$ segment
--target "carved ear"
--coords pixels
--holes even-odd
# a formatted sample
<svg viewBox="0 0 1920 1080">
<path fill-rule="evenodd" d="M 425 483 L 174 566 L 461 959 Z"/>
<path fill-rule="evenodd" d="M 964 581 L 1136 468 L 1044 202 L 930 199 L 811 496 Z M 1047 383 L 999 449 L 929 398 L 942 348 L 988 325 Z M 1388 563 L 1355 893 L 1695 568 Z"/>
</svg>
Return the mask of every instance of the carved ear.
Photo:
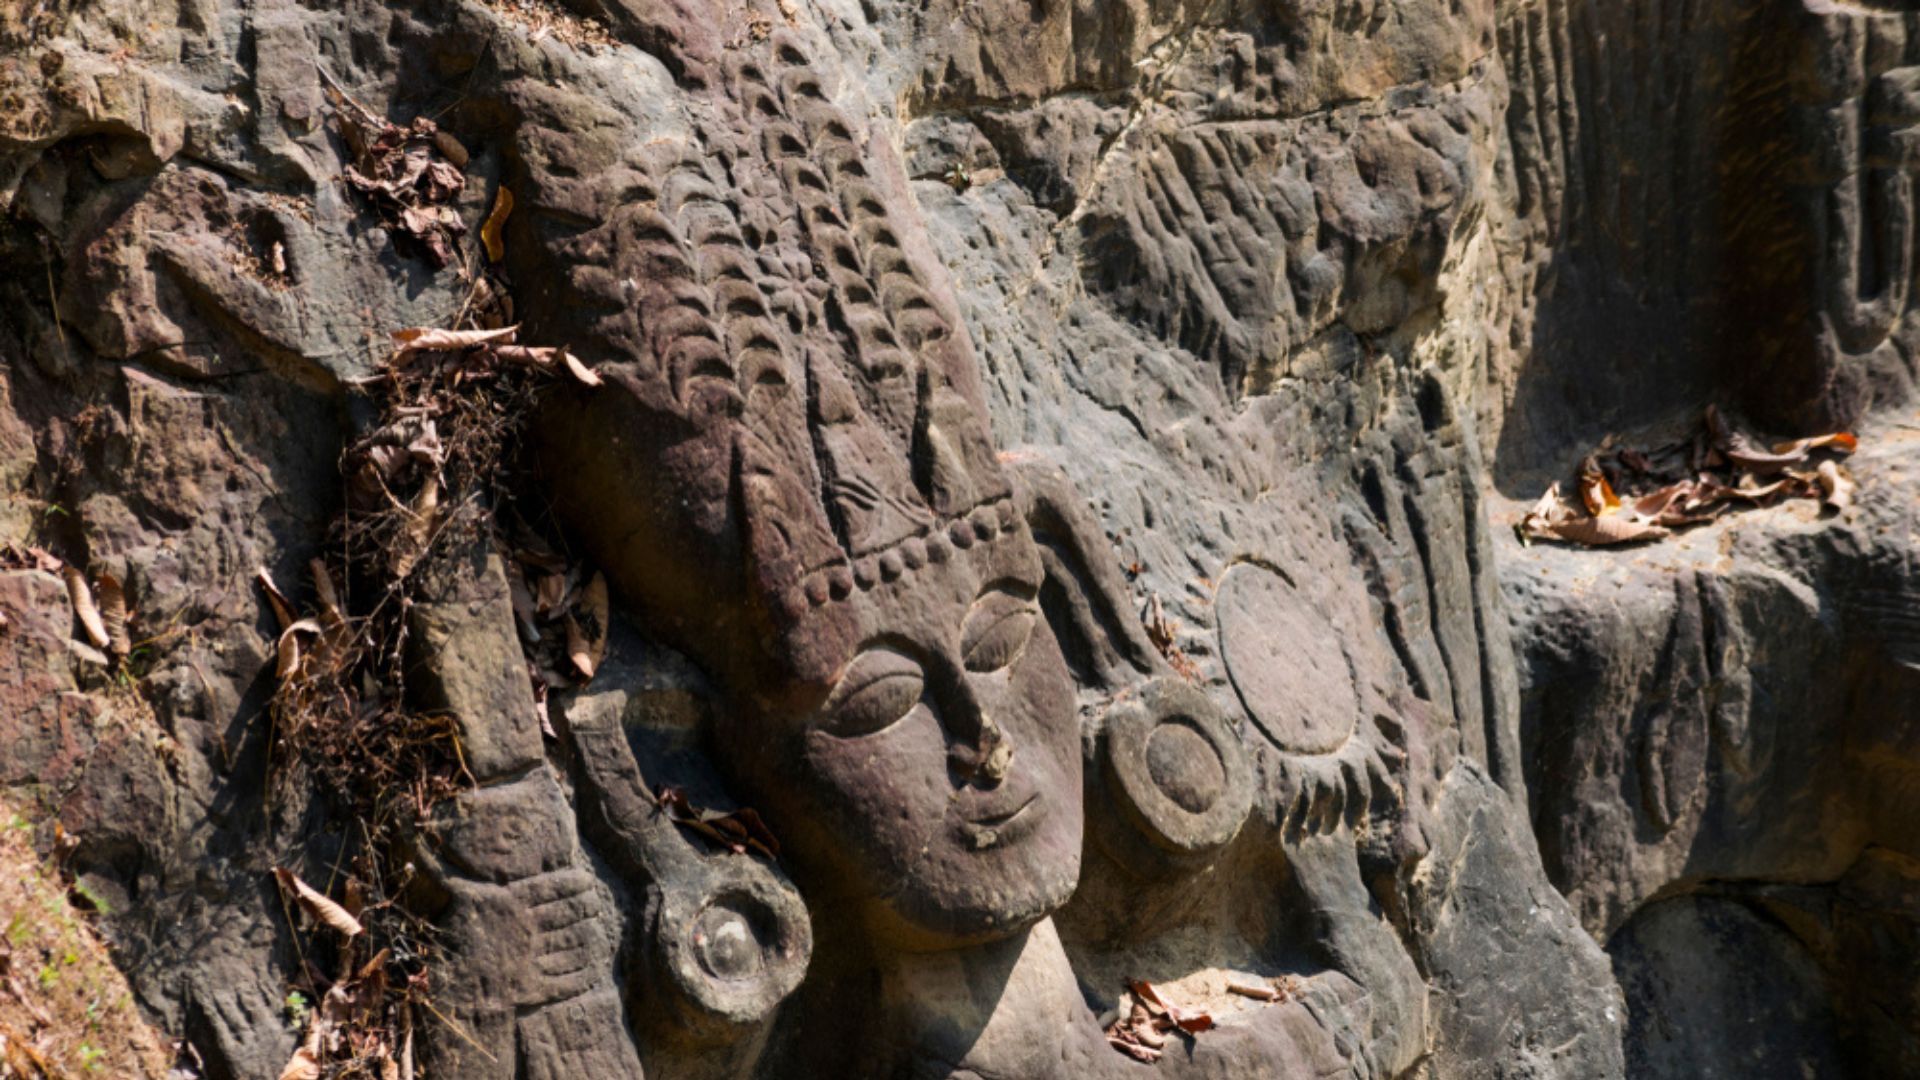
<svg viewBox="0 0 1920 1080">
<path fill-rule="evenodd" d="M 1039 458 L 1009 454 L 1001 460 L 1011 475 L 1016 495 L 1042 556 L 1046 574 L 1041 591 L 1041 605 L 1077 679 L 1083 684 L 1113 691 L 1146 678 L 1173 674 L 1172 669 L 1147 638 L 1143 627 L 1131 613 L 1133 605 L 1110 543 L 1064 471 Z"/>
</svg>

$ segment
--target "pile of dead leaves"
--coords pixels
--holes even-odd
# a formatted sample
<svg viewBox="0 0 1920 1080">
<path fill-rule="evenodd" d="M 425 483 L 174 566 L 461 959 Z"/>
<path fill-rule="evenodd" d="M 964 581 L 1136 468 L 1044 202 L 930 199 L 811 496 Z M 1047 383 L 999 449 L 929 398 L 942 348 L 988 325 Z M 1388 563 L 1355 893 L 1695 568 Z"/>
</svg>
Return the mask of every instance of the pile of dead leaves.
<svg viewBox="0 0 1920 1080">
<path fill-rule="evenodd" d="M 1521 540 L 1554 539 L 1590 547 L 1666 538 L 1675 529 L 1708 523 L 1736 509 L 1771 505 L 1795 498 L 1817 499 L 1834 511 L 1844 510 L 1854 499 L 1855 483 L 1839 460 L 1858 448 L 1853 434 L 1838 433 L 1765 445 L 1731 428 L 1717 410 L 1709 405 L 1698 429 L 1686 438 L 1648 451 L 1619 446 L 1611 436 L 1581 463 L 1575 482 L 1578 502 L 1564 497 L 1556 481 L 1516 527 Z"/>
<path fill-rule="evenodd" d="M 492 492 L 498 467 L 511 452 L 521 423 L 530 410 L 534 385 L 520 375 L 563 375 L 585 385 L 598 386 L 601 378 L 564 348 L 516 345 L 517 326 L 491 329 L 411 328 L 393 332 L 394 351 L 384 372 L 361 385 L 379 387 L 385 406 L 381 424 L 350 446 L 343 459 L 350 513 L 362 515 L 364 527 L 389 526 L 376 545 L 388 562 L 389 577 L 406 579 L 448 524 L 464 513 L 448 493 L 470 496 Z"/>
<path fill-rule="evenodd" d="M 514 506 L 516 449 L 542 386 L 557 377 L 597 386 L 599 378 L 564 349 L 518 345 L 514 326 L 500 325 L 506 293 L 481 274 L 455 329 L 411 328 L 393 334 L 394 349 L 378 374 L 354 385 L 375 400 L 379 416 L 340 457 L 347 499 L 320 558 L 308 564 L 312 600 L 301 609 L 264 568 L 255 577 L 279 629 L 274 648 L 276 687 L 269 752 L 284 783 L 317 782 L 354 821 L 360 844 L 345 866 L 348 901 L 337 904 L 287 874 L 280 877 L 285 892 L 345 940 L 340 951 L 356 963 L 332 981 L 308 965 L 303 980 L 319 1000 L 306 1039 L 285 1078 L 409 1076 L 413 1007 L 433 1009 L 425 994 L 433 947 L 432 927 L 396 901 L 410 881 L 411 864 L 393 865 L 404 838 L 417 833 L 435 805 L 474 783 L 463 762 L 457 718 L 413 707 L 407 694 L 407 611 L 427 599 L 438 569 L 479 543 L 498 546 L 516 569 L 523 637 L 555 644 L 528 662 L 536 693 L 544 697 L 543 663 L 562 686 L 589 679 L 604 653 L 608 617 L 605 578 L 553 556 L 529 538 L 507 545 L 502 520 L 521 520 Z"/>
<path fill-rule="evenodd" d="M 1143 980 L 1132 980 L 1121 1000 L 1117 1018 L 1104 1030 L 1109 1044 L 1119 1051 L 1144 1063 L 1153 1064 L 1163 1055 L 1166 1044 L 1176 1033 L 1190 1037 L 1213 1028 L 1214 1022 L 1210 1014 L 1203 1011 L 1184 1011 L 1165 1001 L 1153 984 Z"/>
<path fill-rule="evenodd" d="M 59 575 L 65 583 L 76 620 L 85 640 L 74 638 L 69 647 L 83 659 L 111 668 L 125 660 L 134 648 L 130 629 L 135 617 L 128 605 L 124 588 L 116 576 L 104 571 L 89 578 L 83 570 L 38 547 L 0 546 L 0 570 L 37 570 Z M 5 628 L 6 616 L 0 612 L 0 631 Z"/>
<path fill-rule="evenodd" d="M 513 502 L 505 476 L 540 384 L 554 375 L 597 387 L 600 378 L 563 348 L 520 346 L 513 325 L 488 329 L 409 328 L 393 333 L 394 350 L 380 374 L 356 384 L 379 400 L 380 419 L 342 453 L 347 502 L 326 559 L 310 563 L 314 603 L 303 616 L 263 568 L 256 576 L 280 627 L 275 649 L 277 733 L 338 791 L 371 800 L 393 791 L 411 791 L 418 816 L 462 781 L 453 718 L 415 714 L 405 706 L 404 617 L 423 585 L 419 569 L 439 555 L 485 542 L 503 547 L 498 509 Z M 542 704 L 548 685 L 569 686 L 590 679 L 605 649 L 608 604 L 604 579 L 554 556 L 529 536 L 510 551 L 516 614 L 531 652 L 530 676 Z M 470 305 L 466 316 L 474 320 L 496 312 Z"/>
<path fill-rule="evenodd" d="M 360 916 L 367 913 L 350 880 L 346 904 L 335 901 L 288 870 L 274 868 L 282 897 L 337 935 L 340 976 L 327 984 L 309 972 L 313 982 L 326 984 L 318 1005 L 307 1013 L 304 1039 L 278 1078 L 284 1080 L 415 1080 L 412 1005 L 426 1000 L 424 968 L 406 977 L 404 985 L 391 985 L 392 955 L 385 947 L 362 961 L 366 932 Z"/>
<path fill-rule="evenodd" d="M 346 182 L 370 201 L 389 226 L 420 243 L 437 267 L 445 267 L 455 260 L 455 246 L 467 227 L 452 204 L 465 186 L 466 148 L 428 117 L 417 117 L 403 127 L 381 117 L 352 98 L 322 67 L 323 84 L 339 123 L 340 133 L 355 161 L 345 171 Z"/>
</svg>

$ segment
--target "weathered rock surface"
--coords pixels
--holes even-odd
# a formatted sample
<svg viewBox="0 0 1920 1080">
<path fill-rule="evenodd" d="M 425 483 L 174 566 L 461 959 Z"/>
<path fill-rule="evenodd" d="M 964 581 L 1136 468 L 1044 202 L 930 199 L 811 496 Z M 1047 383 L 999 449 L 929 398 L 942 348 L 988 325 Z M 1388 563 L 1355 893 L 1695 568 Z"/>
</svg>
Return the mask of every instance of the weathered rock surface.
<svg viewBox="0 0 1920 1080">
<path fill-rule="evenodd" d="M 324 883 L 361 840 L 342 792 L 282 783 L 289 743 L 271 719 L 278 627 L 254 579 L 261 566 L 298 597 L 347 497 L 339 454 L 372 420 L 364 390 L 399 327 L 452 325 L 499 281 L 526 342 L 568 346 L 605 384 L 554 389 L 526 422 L 543 527 L 615 586 L 607 653 L 590 683 L 537 702 L 513 558 L 471 548 L 426 567 L 404 619 L 408 700 L 455 723 L 464 785 L 411 827 L 406 904 L 436 929 L 417 1057 L 433 1072 L 473 1076 L 1508 1077 L 1906 1075 L 1919 1070 L 1920 607 L 1913 534 L 1915 16 L 1818 0 L 1601 5 L 1497 0 L 737 3 L 656 0 L 186 4 L 162 14 L 119 0 L 70 0 L 0 14 L 0 534 L 126 584 L 140 641 L 117 671 L 90 660 L 58 575 L 0 569 L 0 787 L 111 912 L 100 920 L 146 1016 L 205 1077 L 277 1076 L 300 1042 L 287 991 L 326 987 L 274 890 L 274 865 Z M 1520 544 L 1508 526 L 1605 434 L 1689 423 L 1711 401 L 1782 437 L 1856 427 L 1856 505 L 1835 515 L 1808 501 L 1735 515 L 1654 546 L 1595 550 Z M 343 179 L 356 160 L 328 82 L 397 124 L 428 116 L 456 141 L 464 266 L 448 267 Z M 669 805 L 758 810 L 782 844 L 778 859 L 728 850 L 673 822 Z M 1216 1026 L 1154 1046 L 1125 1036 L 1138 979 Z M 509 193 L 503 255 L 481 256 L 480 221 Z"/>
</svg>

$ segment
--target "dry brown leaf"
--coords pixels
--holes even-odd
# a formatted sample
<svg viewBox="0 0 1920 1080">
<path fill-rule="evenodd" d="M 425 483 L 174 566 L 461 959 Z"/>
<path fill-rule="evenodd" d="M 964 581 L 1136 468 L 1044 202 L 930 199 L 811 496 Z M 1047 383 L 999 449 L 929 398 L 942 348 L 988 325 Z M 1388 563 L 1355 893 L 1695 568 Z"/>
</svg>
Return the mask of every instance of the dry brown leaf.
<svg viewBox="0 0 1920 1080">
<path fill-rule="evenodd" d="M 568 371 L 578 382 L 590 387 L 600 387 L 603 382 L 602 378 L 594 371 L 588 367 L 568 350 L 562 348 L 560 352 L 561 359 Z"/>
<path fill-rule="evenodd" d="M 499 263 L 504 257 L 504 242 L 502 231 L 514 204 L 513 195 L 508 187 L 502 186 L 498 190 L 494 204 L 481 229 L 481 237 L 490 261 Z"/>
<path fill-rule="evenodd" d="M 15 570 L 37 570 L 58 574 L 64 564 L 62 560 L 41 548 L 32 546 L 21 548 L 10 543 L 0 544 L 0 569 Z"/>
<path fill-rule="evenodd" d="M 1836 511 L 1842 511 L 1852 504 L 1856 488 L 1856 482 L 1834 462 L 1829 460 L 1821 462 L 1818 468 L 1818 482 L 1823 495 L 1823 503 Z"/>
<path fill-rule="evenodd" d="M 71 651 L 86 661 L 103 666 L 111 666 L 112 662 L 108 655 L 91 645 L 78 639 L 70 639 L 68 644 Z"/>
<path fill-rule="evenodd" d="M 437 477 L 428 477 L 410 510 L 405 532 L 405 545 L 395 556 L 394 573 L 397 578 L 404 578 L 418 562 L 430 543 L 439 517 L 440 484 Z"/>
<path fill-rule="evenodd" d="M 279 589 L 266 568 L 262 566 L 256 568 L 256 580 L 267 594 L 278 624 L 283 632 L 295 622 L 296 618 L 291 603 Z"/>
<path fill-rule="evenodd" d="M 293 1057 L 279 1075 L 279 1080 L 319 1080 L 322 1074 L 322 1066 L 314 1047 L 303 1045 L 296 1050 Z"/>
<path fill-rule="evenodd" d="M 458 168 L 465 169 L 470 159 L 470 155 L 462 143 L 448 132 L 442 129 L 435 132 L 434 143 L 442 155 Z"/>
<path fill-rule="evenodd" d="M 1646 520 L 1656 521 L 1671 510 L 1675 503 L 1683 500 L 1693 492 L 1694 485 L 1690 482 L 1684 481 L 1661 488 L 1651 493 L 1637 497 L 1633 504 L 1633 511 L 1639 517 Z"/>
<path fill-rule="evenodd" d="M 341 620 L 341 616 L 336 589 L 330 572 L 324 561 L 315 557 L 309 561 L 309 571 L 313 578 L 318 602 L 323 616 L 330 621 Z"/>
<path fill-rule="evenodd" d="M 1129 985 L 1129 989 L 1146 1003 L 1151 1011 L 1164 1014 L 1174 1025 L 1191 1034 L 1195 1034 L 1211 1029 L 1214 1025 L 1211 1016 L 1204 1011 L 1184 1011 L 1165 1001 L 1156 988 L 1147 980 L 1133 980 Z"/>
<path fill-rule="evenodd" d="M 526 581 L 526 573 L 519 561 L 510 557 L 504 559 L 509 586 L 510 601 L 522 639 L 529 644 L 536 644 L 541 637 L 535 618 L 535 603 Z"/>
<path fill-rule="evenodd" d="M 596 666 L 590 641 L 580 624 L 570 612 L 563 620 L 567 643 L 568 656 L 576 673 L 584 683 L 592 679 Z"/>
<path fill-rule="evenodd" d="M 403 1033 L 400 1057 L 401 1080 L 415 1080 L 412 1019 L 412 1011 L 408 1009 L 401 1009 L 401 1021 Z"/>
<path fill-rule="evenodd" d="M 607 647 L 610 607 L 607 581 L 603 573 L 596 571 L 583 590 L 576 606 L 577 621 L 584 632 L 589 651 L 590 664 L 581 670 L 590 679 L 603 661 Z"/>
<path fill-rule="evenodd" d="M 103 572 L 97 580 L 100 613 L 108 639 L 109 652 L 116 656 L 127 656 L 132 648 L 128 626 L 128 611 L 123 588 L 116 576 Z"/>
<path fill-rule="evenodd" d="M 110 644 L 108 632 L 84 575 L 76 567 L 64 566 L 62 572 L 68 588 L 70 600 L 79 621 L 91 643 L 98 648 L 108 648 Z"/>
<path fill-rule="evenodd" d="M 314 917 L 349 938 L 356 936 L 365 931 L 363 925 L 343 907 L 310 886 L 290 871 L 277 867 L 272 870 L 283 890 L 293 893 L 300 905 Z"/>
<path fill-rule="evenodd" d="M 539 347 L 519 345 L 495 345 L 492 350 L 493 355 L 498 358 L 510 362 L 522 364 L 551 372 L 556 362 L 555 355 L 557 351 L 554 347 Z"/>
<path fill-rule="evenodd" d="M 1544 535 L 1588 546 L 1604 546 L 1665 537 L 1671 534 L 1666 528 L 1649 523 L 1637 521 L 1616 514 L 1603 517 L 1576 518 L 1546 526 L 1542 531 Z"/>
<path fill-rule="evenodd" d="M 396 350 L 390 362 L 395 367 L 404 366 L 414 354 L 423 351 L 458 350 L 497 341 L 510 341 L 518 329 L 518 325 L 489 330 L 452 330 L 428 327 L 409 328 L 393 331 L 391 337 Z"/>
<path fill-rule="evenodd" d="M 1790 485 L 1796 483 L 1795 479 L 1790 475 L 1785 478 L 1766 485 L 1754 485 L 1752 476 L 1741 476 L 1737 485 L 1729 486 L 1716 483 L 1703 486 L 1720 498 L 1739 498 L 1755 503 L 1759 503 L 1771 497 Z"/>
<path fill-rule="evenodd" d="M 552 618 L 563 612 L 566 596 L 566 580 L 564 574 L 550 573 L 541 576 L 535 587 L 536 613 L 542 618 Z"/>
<path fill-rule="evenodd" d="M 300 634 L 311 634 L 318 636 L 322 630 L 321 624 L 312 619 L 302 619 L 288 626 L 281 634 L 276 644 L 276 677 L 283 682 L 302 670 L 303 653 L 300 641 Z"/>
<path fill-rule="evenodd" d="M 1544 535 L 1549 526 L 1563 520 L 1569 515 L 1569 511 L 1562 501 L 1558 481 L 1555 481 L 1521 520 L 1520 527 L 1522 534 L 1530 536 Z"/>
<path fill-rule="evenodd" d="M 320 610 L 319 621 L 323 629 L 322 639 L 328 651 L 336 654 L 345 652 L 351 647 L 352 633 L 341 607 L 336 587 L 330 571 L 323 559 L 310 559 L 309 568 L 315 584 L 318 605 Z"/>
</svg>

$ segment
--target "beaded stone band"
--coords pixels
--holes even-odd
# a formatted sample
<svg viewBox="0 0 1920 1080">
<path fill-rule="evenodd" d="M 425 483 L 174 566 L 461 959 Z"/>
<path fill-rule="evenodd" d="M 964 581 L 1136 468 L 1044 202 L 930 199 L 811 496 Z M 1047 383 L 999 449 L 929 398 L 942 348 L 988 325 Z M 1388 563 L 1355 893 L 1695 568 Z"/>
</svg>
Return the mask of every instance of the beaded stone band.
<svg viewBox="0 0 1920 1080">
<path fill-rule="evenodd" d="M 945 562 L 954 550 L 967 550 L 980 543 L 991 543 L 1018 530 L 1021 519 L 1012 496 L 1002 496 L 948 521 L 943 529 L 938 523 L 922 534 L 911 536 L 883 550 L 816 570 L 805 577 L 789 601 L 791 608 L 820 607 L 897 580 L 927 566 Z"/>
</svg>

